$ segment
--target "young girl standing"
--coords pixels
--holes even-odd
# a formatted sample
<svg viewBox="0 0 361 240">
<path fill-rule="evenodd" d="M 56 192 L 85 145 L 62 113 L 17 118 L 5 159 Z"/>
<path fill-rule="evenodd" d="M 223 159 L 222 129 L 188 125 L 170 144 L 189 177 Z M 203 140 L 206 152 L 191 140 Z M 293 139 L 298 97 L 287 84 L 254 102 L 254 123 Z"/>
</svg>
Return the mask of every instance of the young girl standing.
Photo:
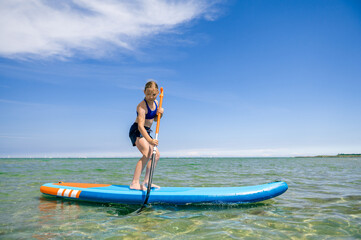
<svg viewBox="0 0 361 240">
<path fill-rule="evenodd" d="M 145 96 L 144 100 L 139 103 L 137 107 L 137 117 L 134 123 L 131 127 L 129 132 L 129 136 L 133 145 L 136 146 L 142 155 L 142 156 L 137 163 L 136 166 L 132 182 L 129 189 L 146 190 L 148 182 L 151 164 L 151 161 L 148 161 L 151 157 L 154 145 L 158 145 L 158 140 L 154 139 L 150 136 L 151 128 L 153 121 L 157 121 L 157 114 L 163 114 L 164 110 L 163 108 L 158 108 L 158 102 L 156 99 L 159 93 L 158 85 L 153 81 L 149 81 L 145 86 L 144 92 Z M 143 170 L 147 164 L 146 172 L 143 184 L 140 184 L 139 179 L 141 174 Z M 156 158 L 155 165 L 159 159 L 159 152 L 157 148 Z M 159 187 L 158 185 L 152 184 L 152 187 Z"/>
</svg>

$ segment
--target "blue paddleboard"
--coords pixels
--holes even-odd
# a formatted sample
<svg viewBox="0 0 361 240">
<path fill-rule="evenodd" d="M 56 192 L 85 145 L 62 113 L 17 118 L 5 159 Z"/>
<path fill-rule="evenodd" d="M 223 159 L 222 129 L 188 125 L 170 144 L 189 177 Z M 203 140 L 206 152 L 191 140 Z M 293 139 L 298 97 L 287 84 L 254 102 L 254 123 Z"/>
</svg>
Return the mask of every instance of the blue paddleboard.
<svg viewBox="0 0 361 240">
<path fill-rule="evenodd" d="M 262 201 L 278 196 L 285 192 L 289 188 L 285 182 L 275 182 L 266 184 L 253 186 L 233 187 L 162 187 L 159 189 L 152 189 L 149 198 L 148 203 L 188 204 L 191 203 L 246 203 Z M 99 184 L 79 183 L 66 183 L 61 182 L 57 183 L 47 183 L 41 186 L 40 191 L 44 194 L 65 198 L 96 202 L 109 203 L 136 204 L 142 204 L 146 196 L 146 191 L 132 190 L 129 186 L 119 185 Z"/>
</svg>

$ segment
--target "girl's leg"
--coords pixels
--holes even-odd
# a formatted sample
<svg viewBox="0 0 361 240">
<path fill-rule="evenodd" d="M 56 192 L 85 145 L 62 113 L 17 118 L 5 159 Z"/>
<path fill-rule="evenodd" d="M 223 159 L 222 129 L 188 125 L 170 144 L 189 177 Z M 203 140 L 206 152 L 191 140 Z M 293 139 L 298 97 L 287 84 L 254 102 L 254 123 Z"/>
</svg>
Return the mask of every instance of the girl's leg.
<svg viewBox="0 0 361 240">
<path fill-rule="evenodd" d="M 146 168 L 146 172 L 145 177 L 143 183 L 144 188 L 146 188 L 149 180 L 149 177 L 151 165 L 151 161 L 149 161 Z M 154 169 L 156 168 L 158 161 L 160 157 L 160 154 L 158 149 L 158 147 L 156 151 L 155 164 Z M 150 158 L 153 152 L 153 145 L 151 145 L 149 146 Z M 159 188 L 160 188 L 159 186 L 152 183 L 152 187 Z"/>
<path fill-rule="evenodd" d="M 132 182 L 129 189 L 144 190 L 143 186 L 139 184 L 139 179 L 142 172 L 151 155 L 149 143 L 144 139 L 146 138 L 137 138 L 136 143 L 136 145 L 139 151 L 141 152 L 142 156 L 139 160 L 136 165 Z"/>
</svg>

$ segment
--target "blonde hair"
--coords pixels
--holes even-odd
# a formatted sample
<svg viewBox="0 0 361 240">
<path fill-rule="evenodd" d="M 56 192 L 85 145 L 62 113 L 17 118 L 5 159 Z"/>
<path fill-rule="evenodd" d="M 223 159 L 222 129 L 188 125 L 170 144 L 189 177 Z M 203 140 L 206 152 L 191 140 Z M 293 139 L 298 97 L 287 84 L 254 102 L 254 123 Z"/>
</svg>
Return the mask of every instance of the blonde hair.
<svg viewBox="0 0 361 240">
<path fill-rule="evenodd" d="M 151 80 L 147 82 L 144 89 L 146 91 L 147 88 L 151 88 L 156 87 L 154 88 L 158 89 L 158 85 L 157 84 L 154 80 Z"/>
</svg>

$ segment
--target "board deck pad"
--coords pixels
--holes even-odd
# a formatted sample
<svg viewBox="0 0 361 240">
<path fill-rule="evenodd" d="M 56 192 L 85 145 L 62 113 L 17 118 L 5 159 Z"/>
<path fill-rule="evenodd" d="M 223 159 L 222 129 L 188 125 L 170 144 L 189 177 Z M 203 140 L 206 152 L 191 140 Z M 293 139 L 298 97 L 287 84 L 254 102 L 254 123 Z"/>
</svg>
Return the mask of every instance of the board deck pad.
<svg viewBox="0 0 361 240">
<path fill-rule="evenodd" d="M 149 203 L 187 204 L 194 203 L 245 203 L 256 202 L 266 200 L 280 195 L 288 189 L 288 185 L 284 182 L 274 182 L 265 184 L 253 186 L 233 187 L 162 187 L 159 189 L 152 188 L 148 202 Z M 58 183 L 47 183 L 41 186 L 40 190 L 43 194 L 55 196 L 63 198 L 105 203 L 138 204 L 142 204 L 146 196 L 146 191 L 134 190 L 130 189 L 129 186 L 123 185 L 98 184 L 84 183 L 72 183 L 60 182 Z"/>
</svg>

